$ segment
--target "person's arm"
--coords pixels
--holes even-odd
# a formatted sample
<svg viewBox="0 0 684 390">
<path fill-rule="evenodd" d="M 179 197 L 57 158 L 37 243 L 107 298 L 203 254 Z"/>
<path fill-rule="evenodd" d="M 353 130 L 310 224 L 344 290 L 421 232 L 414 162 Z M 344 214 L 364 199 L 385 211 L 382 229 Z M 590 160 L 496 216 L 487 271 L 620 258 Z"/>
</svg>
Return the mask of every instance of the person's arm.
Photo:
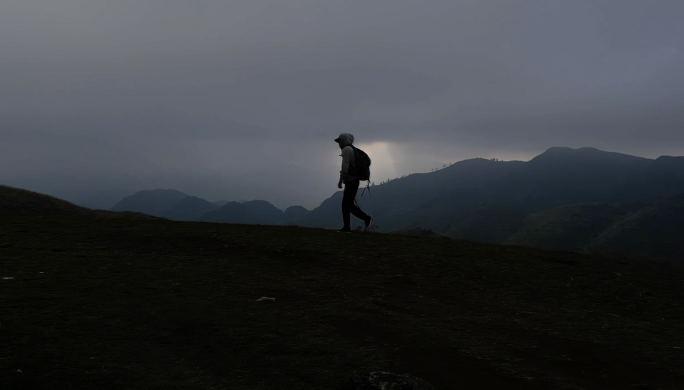
<svg viewBox="0 0 684 390">
<path fill-rule="evenodd" d="M 342 185 L 347 177 L 349 170 L 349 165 L 351 160 L 352 154 L 352 148 L 348 146 L 342 149 L 342 162 L 340 174 L 340 179 L 338 184 L 338 188 L 342 188 Z"/>
<path fill-rule="evenodd" d="M 343 188 L 343 180 L 341 176 L 341 174 L 338 182 L 338 188 L 341 189 Z M 342 157 L 342 154 L 339 155 Z"/>
</svg>

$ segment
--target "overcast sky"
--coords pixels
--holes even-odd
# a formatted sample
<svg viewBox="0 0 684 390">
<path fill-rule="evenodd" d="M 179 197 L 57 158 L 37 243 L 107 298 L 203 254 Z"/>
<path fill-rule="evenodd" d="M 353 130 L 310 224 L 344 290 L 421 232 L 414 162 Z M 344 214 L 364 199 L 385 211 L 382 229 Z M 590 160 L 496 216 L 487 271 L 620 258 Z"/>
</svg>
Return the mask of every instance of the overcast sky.
<svg viewBox="0 0 684 390">
<path fill-rule="evenodd" d="M 649 157 L 684 154 L 684 2 L 680 0 L 329 0 L 3 0 L 0 4 L 0 183 L 21 184 L 75 200 L 103 191 L 173 188 L 212 200 L 265 199 L 282 208 L 298 203 L 311 209 L 335 191 L 340 159 L 334 139 L 340 132 L 351 132 L 373 160 L 372 173 L 377 181 L 473 157 L 526 160 L 552 146 L 586 146 Z"/>
</svg>

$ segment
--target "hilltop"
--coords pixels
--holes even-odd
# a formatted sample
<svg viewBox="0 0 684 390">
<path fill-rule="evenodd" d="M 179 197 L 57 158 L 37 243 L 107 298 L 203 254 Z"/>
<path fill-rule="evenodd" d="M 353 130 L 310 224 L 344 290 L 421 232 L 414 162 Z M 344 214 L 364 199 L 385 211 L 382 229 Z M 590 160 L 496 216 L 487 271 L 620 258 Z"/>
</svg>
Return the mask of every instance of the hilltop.
<svg viewBox="0 0 684 390">
<path fill-rule="evenodd" d="M 123 212 L 114 212 L 99 210 L 93 210 L 88 208 L 75 205 L 67 201 L 43 194 L 35 192 L 8 186 L 0 185 L 0 214 L 36 215 L 41 216 L 51 216 L 55 215 L 62 216 L 98 218 L 118 218 L 151 219 L 155 217 L 140 213 L 127 211 Z"/>
<path fill-rule="evenodd" d="M 87 213 L 89 210 L 83 207 L 77 206 L 64 200 L 35 192 L 2 185 L 0 185 L 0 213 L 27 213 L 53 215 L 78 214 Z"/>
<path fill-rule="evenodd" d="M 119 389 L 181 388 L 186 389 L 339 389 L 350 374 L 381 370 L 417 375 L 439 390 L 466 388 L 507 389 L 617 389 L 630 388 L 679 389 L 684 381 L 684 355 L 679 344 L 684 333 L 684 268 L 674 265 L 463 241 L 384 234 L 339 234 L 325 229 L 170 221 L 165 219 L 91 218 L 76 215 L 5 214 L 0 219 L 1 273 L 14 279 L 0 280 L 0 310 L 3 336 L 0 340 L 0 382 L 8 389 Z M 274 297 L 276 302 L 256 302 L 262 296 Z"/>
</svg>

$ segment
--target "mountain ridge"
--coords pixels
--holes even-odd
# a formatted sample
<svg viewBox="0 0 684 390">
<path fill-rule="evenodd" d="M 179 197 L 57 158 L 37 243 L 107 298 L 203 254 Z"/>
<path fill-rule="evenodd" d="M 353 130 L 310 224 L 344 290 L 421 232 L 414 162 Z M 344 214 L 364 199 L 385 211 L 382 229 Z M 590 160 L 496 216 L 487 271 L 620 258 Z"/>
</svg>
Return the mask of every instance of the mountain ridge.
<svg viewBox="0 0 684 390">
<path fill-rule="evenodd" d="M 375 230 L 381 232 L 427 230 L 454 238 L 501 244 L 532 246 L 590 253 L 630 253 L 671 260 L 684 260 L 677 237 L 684 236 L 684 216 L 680 218 L 684 188 L 684 157 L 663 156 L 651 159 L 589 148 L 553 147 L 528 162 L 487 160 L 479 158 L 464 160 L 434 172 L 413 174 L 371 187 L 371 193 L 357 199 L 361 207 L 376 218 Z M 284 211 L 263 200 L 236 202 L 212 202 L 171 189 L 142 190 L 121 200 L 111 209 L 134 211 L 176 220 L 232 223 L 290 225 L 325 228 L 341 227 L 341 191 L 337 191 L 312 210 L 293 205 Z M 53 209 L 69 209 L 77 206 L 51 199 Z"/>
</svg>

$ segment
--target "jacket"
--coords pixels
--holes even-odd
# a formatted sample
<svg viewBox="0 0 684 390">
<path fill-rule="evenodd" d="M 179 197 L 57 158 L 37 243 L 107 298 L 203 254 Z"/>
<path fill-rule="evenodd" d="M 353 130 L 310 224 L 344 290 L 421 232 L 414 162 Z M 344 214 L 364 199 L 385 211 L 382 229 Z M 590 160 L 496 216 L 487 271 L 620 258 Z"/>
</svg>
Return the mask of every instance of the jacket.
<svg viewBox="0 0 684 390">
<path fill-rule="evenodd" d="M 342 133 L 339 137 L 339 144 L 342 150 L 342 163 L 340 173 L 340 178 L 344 184 L 356 179 L 356 177 L 352 176 L 349 169 L 350 165 L 355 161 L 355 156 L 353 148 L 351 146 L 353 143 L 354 139 L 353 135 L 346 133 Z"/>
</svg>

